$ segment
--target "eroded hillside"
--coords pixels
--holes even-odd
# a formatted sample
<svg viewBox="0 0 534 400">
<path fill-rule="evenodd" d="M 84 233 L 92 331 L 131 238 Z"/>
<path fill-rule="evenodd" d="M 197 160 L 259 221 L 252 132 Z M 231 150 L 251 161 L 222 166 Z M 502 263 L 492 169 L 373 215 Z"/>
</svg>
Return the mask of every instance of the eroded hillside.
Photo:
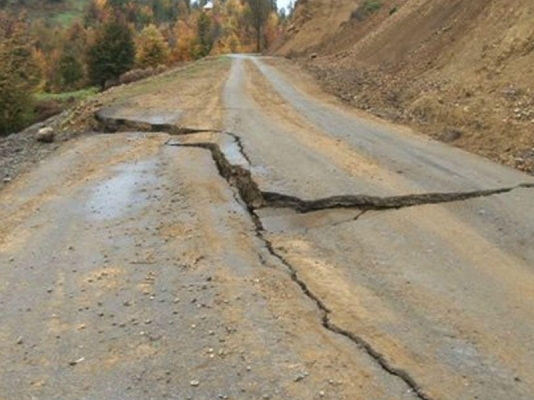
<svg viewBox="0 0 534 400">
<path fill-rule="evenodd" d="M 529 172 L 534 172 L 534 100 L 532 92 L 534 83 L 534 3 L 528 0 L 497 1 L 493 0 L 363 0 L 359 2 L 348 0 L 300 0 L 297 4 L 293 21 L 283 42 L 273 51 L 280 55 L 301 58 L 327 89 L 351 104 L 391 120 L 415 125 L 418 130 L 448 142 Z"/>
</svg>

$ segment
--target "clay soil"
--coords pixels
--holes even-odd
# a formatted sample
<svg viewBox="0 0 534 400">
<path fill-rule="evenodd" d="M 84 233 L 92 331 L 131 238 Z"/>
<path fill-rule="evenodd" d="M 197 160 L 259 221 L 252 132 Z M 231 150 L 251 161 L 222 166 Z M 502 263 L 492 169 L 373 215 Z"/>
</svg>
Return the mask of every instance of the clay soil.
<svg viewBox="0 0 534 400">
<path fill-rule="evenodd" d="M 382 5 L 377 11 L 362 14 L 363 0 L 359 5 L 350 0 L 299 0 L 294 17 L 285 37 L 271 53 L 297 59 L 318 80 L 324 89 L 351 105 L 388 120 L 409 125 L 430 136 L 527 172 L 534 173 L 534 24 L 534 4 L 527 0 L 501 2 L 490 0 L 442 0 L 438 1 L 422 0 L 368 2 Z"/>
</svg>

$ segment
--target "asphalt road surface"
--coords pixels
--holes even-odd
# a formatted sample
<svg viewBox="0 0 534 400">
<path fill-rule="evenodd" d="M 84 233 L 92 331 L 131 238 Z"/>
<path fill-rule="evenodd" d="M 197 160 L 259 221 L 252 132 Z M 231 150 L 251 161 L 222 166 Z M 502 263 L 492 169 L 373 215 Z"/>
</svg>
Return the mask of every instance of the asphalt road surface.
<svg viewBox="0 0 534 400">
<path fill-rule="evenodd" d="M 197 72 L 207 88 L 187 97 L 158 92 L 158 101 L 116 101 L 99 112 L 103 130 L 63 144 L 55 154 L 0 190 L 0 399 L 318 399 L 530 400 L 534 399 L 534 178 L 347 108 L 319 91 L 312 83 L 280 60 L 237 56 L 216 65 L 219 73 Z"/>
</svg>

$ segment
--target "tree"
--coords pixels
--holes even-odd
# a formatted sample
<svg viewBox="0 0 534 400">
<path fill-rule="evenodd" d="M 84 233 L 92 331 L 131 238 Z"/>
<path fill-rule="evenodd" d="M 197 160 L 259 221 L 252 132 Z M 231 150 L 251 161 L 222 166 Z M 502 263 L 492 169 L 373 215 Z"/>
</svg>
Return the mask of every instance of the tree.
<svg viewBox="0 0 534 400">
<path fill-rule="evenodd" d="M 155 67 L 161 64 L 166 64 L 169 60 L 170 51 L 167 43 L 158 29 L 153 25 L 149 25 L 141 31 L 137 41 L 136 62 L 137 66 L 142 68 L 151 67 Z"/>
<path fill-rule="evenodd" d="M 84 52 L 87 45 L 87 33 L 81 24 L 76 22 L 69 29 L 65 35 L 65 41 L 61 50 L 57 64 L 57 74 L 59 74 L 59 79 L 57 79 L 59 86 L 57 89 L 62 90 L 60 91 L 78 89 L 83 86 L 86 73 L 83 61 Z"/>
<path fill-rule="evenodd" d="M 207 13 L 203 12 L 199 16 L 197 22 L 197 42 L 194 53 L 194 58 L 201 58 L 206 56 L 210 53 L 213 46 L 213 39 L 211 29 L 211 20 Z"/>
<path fill-rule="evenodd" d="M 106 22 L 98 28 L 94 44 L 89 47 L 87 56 L 89 77 L 93 84 L 98 85 L 102 88 L 105 86 L 106 81 L 119 79 L 119 76 L 131 69 L 134 64 L 135 56 L 135 48 L 132 33 L 125 21 L 117 16 L 113 16 Z"/>
<path fill-rule="evenodd" d="M 5 135 L 21 129 L 31 119 L 33 111 L 33 93 L 40 83 L 41 77 L 41 71 L 33 57 L 33 43 L 28 33 L 29 29 L 24 16 L 16 18 L 0 12 L 0 134 Z"/>
<path fill-rule="evenodd" d="M 247 0 L 250 10 L 250 21 L 255 31 L 256 35 L 256 44 L 257 52 L 260 53 L 262 48 L 262 30 L 271 12 L 276 10 L 276 0 Z"/>
<path fill-rule="evenodd" d="M 187 61 L 191 59 L 193 51 L 193 47 L 196 39 L 195 36 L 195 31 L 194 27 L 187 24 L 187 22 L 178 19 L 174 27 L 174 38 L 175 44 L 172 53 L 172 57 L 173 61 Z"/>
</svg>

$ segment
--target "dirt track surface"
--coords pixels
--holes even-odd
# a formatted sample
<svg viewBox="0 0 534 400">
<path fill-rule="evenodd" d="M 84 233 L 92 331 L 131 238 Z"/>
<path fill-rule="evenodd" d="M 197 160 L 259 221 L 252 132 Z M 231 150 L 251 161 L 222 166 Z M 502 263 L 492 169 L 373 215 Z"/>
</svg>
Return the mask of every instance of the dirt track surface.
<svg viewBox="0 0 534 400">
<path fill-rule="evenodd" d="M 0 191 L 0 369 L 0 399 L 34 398 L 39 399 L 415 399 L 532 399 L 534 395 L 534 274 L 533 178 L 399 128 L 351 112 L 267 60 L 237 56 L 207 69 L 184 75 L 184 93 L 207 87 L 198 97 L 158 93 L 132 88 L 99 111 L 101 129 L 127 132 L 86 136 L 63 144 L 53 156 Z M 182 85 L 178 77 L 167 82 L 177 88 Z"/>
</svg>

